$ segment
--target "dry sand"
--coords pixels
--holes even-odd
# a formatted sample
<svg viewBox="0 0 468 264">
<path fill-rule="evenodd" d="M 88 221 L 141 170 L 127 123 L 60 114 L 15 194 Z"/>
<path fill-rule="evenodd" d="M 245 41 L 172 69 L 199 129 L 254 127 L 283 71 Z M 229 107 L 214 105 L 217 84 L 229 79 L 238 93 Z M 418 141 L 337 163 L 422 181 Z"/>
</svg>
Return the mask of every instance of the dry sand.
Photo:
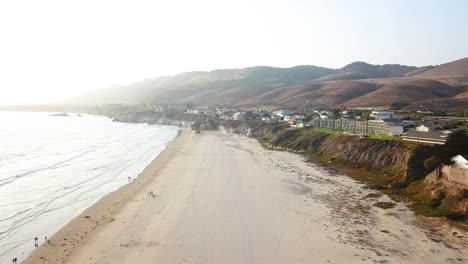
<svg viewBox="0 0 468 264">
<path fill-rule="evenodd" d="M 387 196 L 369 197 L 371 190 L 347 177 L 305 162 L 301 156 L 289 153 L 265 150 L 253 139 L 213 132 L 198 134 L 184 132 L 146 168 L 136 180 L 102 199 L 52 237 L 50 245 L 42 245 L 26 260 L 28 264 L 51 263 L 132 263 L 233 263 L 445 263 L 463 263 L 467 261 L 466 248 L 466 233 L 447 226 L 432 231 L 415 224 L 421 222 L 402 204 L 386 210 L 371 206 L 378 201 L 390 201 Z M 147 195 L 153 190 L 154 196 Z"/>
</svg>

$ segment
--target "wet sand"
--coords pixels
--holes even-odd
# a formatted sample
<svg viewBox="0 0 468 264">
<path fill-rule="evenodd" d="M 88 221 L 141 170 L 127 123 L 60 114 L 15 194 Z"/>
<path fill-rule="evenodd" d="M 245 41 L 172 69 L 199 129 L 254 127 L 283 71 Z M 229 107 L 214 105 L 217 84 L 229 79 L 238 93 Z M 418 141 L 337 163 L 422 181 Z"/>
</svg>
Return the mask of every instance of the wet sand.
<svg viewBox="0 0 468 264">
<path fill-rule="evenodd" d="M 387 196 L 372 195 L 373 191 L 345 176 L 305 162 L 303 157 L 291 153 L 265 150 L 255 140 L 216 132 L 194 134 L 186 131 L 155 159 L 136 180 L 102 199 L 52 237 L 50 244 L 43 244 L 27 259 L 26 263 L 203 263 L 437 263 L 466 263 L 467 234 L 449 227 L 430 230 L 420 226 L 420 220 L 401 203 L 390 209 L 383 209 L 371 206 L 378 201 L 391 201 Z"/>
</svg>

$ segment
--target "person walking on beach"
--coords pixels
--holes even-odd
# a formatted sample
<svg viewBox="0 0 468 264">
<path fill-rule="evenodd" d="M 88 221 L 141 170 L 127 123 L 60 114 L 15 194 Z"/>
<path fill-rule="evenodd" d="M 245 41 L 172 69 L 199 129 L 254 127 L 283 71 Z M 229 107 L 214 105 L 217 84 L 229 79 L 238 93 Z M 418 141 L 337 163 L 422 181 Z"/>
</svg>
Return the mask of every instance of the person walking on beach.
<svg viewBox="0 0 468 264">
<path fill-rule="evenodd" d="M 38 247 L 38 238 L 36 237 L 34 238 L 35 246 L 36 247 Z"/>
</svg>

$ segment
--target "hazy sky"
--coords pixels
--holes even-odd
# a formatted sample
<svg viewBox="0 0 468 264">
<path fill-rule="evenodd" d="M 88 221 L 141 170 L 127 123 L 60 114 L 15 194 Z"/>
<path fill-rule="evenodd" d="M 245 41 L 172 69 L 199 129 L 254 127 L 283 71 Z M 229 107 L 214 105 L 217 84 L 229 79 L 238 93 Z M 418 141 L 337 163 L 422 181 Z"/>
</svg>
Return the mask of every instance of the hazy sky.
<svg viewBox="0 0 468 264">
<path fill-rule="evenodd" d="M 193 70 L 210 70 L 220 68 L 236 68 L 260 65 L 284 67 L 306 64 L 339 68 L 353 61 L 360 60 L 376 64 L 395 63 L 419 66 L 443 63 L 468 56 L 468 1 L 392 0 L 363 0 L 321 1 L 305 0 L 269 1 L 239 0 L 226 1 L 218 0 L 122 1 L 114 0 L 98 1 L 0 0 L 0 104 L 38 103 L 59 101 L 91 89 L 104 88 L 114 84 L 125 84 L 143 79 Z"/>
</svg>

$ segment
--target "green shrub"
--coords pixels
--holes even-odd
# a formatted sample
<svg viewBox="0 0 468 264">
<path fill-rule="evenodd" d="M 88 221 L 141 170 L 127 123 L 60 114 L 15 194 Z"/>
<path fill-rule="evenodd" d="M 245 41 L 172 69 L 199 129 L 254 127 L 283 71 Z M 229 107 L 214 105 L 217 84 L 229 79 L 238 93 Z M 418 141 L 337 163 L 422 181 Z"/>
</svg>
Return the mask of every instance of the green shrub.
<svg viewBox="0 0 468 264">
<path fill-rule="evenodd" d="M 432 171 L 440 165 L 440 161 L 435 157 L 434 156 L 427 158 L 424 162 L 424 167 L 426 170 L 426 172 L 430 172 Z"/>
</svg>

